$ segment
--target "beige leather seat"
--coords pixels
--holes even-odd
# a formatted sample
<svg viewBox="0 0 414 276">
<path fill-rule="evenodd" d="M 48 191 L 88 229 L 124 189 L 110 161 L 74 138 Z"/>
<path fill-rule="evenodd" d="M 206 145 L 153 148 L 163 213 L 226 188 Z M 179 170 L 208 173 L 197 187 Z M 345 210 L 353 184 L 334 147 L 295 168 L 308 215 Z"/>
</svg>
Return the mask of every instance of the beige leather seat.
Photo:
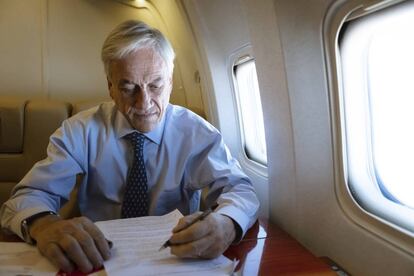
<svg viewBox="0 0 414 276">
<path fill-rule="evenodd" d="M 0 97 L 0 205 L 9 198 L 11 190 L 14 186 L 30 169 L 36 162 L 46 157 L 46 149 L 49 140 L 49 136 L 60 126 L 62 121 L 70 116 L 71 112 L 71 104 L 48 100 L 30 100 L 12 97 Z"/>
</svg>

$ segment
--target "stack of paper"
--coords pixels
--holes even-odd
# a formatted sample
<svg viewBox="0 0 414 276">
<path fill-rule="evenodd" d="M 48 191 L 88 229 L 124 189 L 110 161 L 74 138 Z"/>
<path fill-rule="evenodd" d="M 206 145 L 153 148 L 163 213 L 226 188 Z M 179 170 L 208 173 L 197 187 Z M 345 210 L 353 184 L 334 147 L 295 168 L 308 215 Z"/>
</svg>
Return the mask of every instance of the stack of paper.
<svg viewBox="0 0 414 276">
<path fill-rule="evenodd" d="M 108 275 L 161 275 L 165 274 L 174 275 L 230 275 L 233 269 L 233 262 L 223 256 L 217 258 L 212 260 L 190 259 L 181 259 L 171 255 L 169 249 L 159 251 L 159 249 L 164 242 L 170 238 L 172 230 L 182 216 L 178 209 L 166 215 L 114 220 L 98 222 L 96 224 L 108 239 L 112 241 L 114 245 L 110 260 L 106 261 L 104 266 Z"/>
<path fill-rule="evenodd" d="M 104 265 L 106 269 L 95 273 L 92 275 L 115 275 L 132 276 L 145 275 L 195 275 L 199 276 L 206 275 L 230 275 L 233 270 L 233 262 L 222 256 L 212 260 L 190 259 L 181 259 L 171 255 L 169 249 L 159 250 L 162 244 L 170 238 L 172 230 L 182 216 L 180 211 L 176 210 L 168 215 L 114 220 L 98 222 L 96 224 L 104 234 L 106 238 L 113 242 L 111 257 Z M 22 275 L 45 276 L 57 275 L 57 269 L 44 257 L 38 251 L 36 247 L 23 243 L 1 242 L 0 247 L 0 275 Z"/>
</svg>

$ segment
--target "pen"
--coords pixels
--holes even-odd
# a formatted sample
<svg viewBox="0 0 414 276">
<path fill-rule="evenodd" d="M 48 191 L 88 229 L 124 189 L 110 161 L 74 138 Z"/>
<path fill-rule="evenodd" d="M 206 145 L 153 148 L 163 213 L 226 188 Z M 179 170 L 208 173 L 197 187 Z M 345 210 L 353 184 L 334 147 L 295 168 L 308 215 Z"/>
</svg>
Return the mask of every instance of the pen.
<svg viewBox="0 0 414 276">
<path fill-rule="evenodd" d="M 189 228 L 189 227 L 197 222 L 202 220 L 209 215 L 212 211 L 211 207 L 199 215 L 194 219 L 184 228 L 182 230 Z M 172 245 L 169 238 L 160 248 L 159 251 L 168 247 Z"/>
</svg>

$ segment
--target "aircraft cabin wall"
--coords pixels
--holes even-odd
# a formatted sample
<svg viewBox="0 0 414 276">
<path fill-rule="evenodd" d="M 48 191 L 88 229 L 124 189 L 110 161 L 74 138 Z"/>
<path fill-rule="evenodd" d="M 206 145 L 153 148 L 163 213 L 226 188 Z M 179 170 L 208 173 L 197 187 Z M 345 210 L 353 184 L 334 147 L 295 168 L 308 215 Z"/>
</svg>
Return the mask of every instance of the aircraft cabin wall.
<svg viewBox="0 0 414 276">
<path fill-rule="evenodd" d="M 275 201 L 282 196 L 296 200 L 295 205 L 290 209 L 296 209 L 294 217 L 296 225 L 289 223 L 289 228 L 302 243 L 313 250 L 318 255 L 326 255 L 345 267 L 352 275 L 412 275 L 414 271 L 414 244 L 413 235 L 400 230 L 379 219 L 375 219 L 355 203 L 349 195 L 349 191 L 344 191 L 347 185 L 346 172 L 343 172 L 343 159 L 339 156 L 343 146 L 338 140 L 339 111 L 334 105 L 337 91 L 328 85 L 329 75 L 334 73 L 328 65 L 334 57 L 327 55 L 325 41 L 335 39 L 335 34 L 328 35 L 323 32 L 335 23 L 333 14 L 339 14 L 338 10 L 354 9 L 362 4 L 376 4 L 371 1 L 282 1 L 274 1 L 280 33 L 281 43 L 284 53 L 286 76 L 290 101 L 295 159 L 295 196 L 283 193 L 276 196 Z M 284 221 L 284 214 L 279 212 L 279 204 L 275 203 L 271 209 L 272 217 Z"/>
<path fill-rule="evenodd" d="M 176 56 L 174 75 L 174 86 L 170 102 L 188 107 L 200 114 L 204 114 L 204 109 L 194 52 L 196 48 L 189 28 L 176 2 L 172 1 L 151 1 L 144 2 L 138 7 L 129 6 L 117 1 L 105 0 L 33 0 L 29 1 L 15 0 L 0 0 L 0 35 L 2 39 L 0 45 L 0 59 L 2 65 L 0 69 L 0 81 L 2 85 L 0 95 L 18 95 L 31 98 L 47 98 L 72 102 L 75 101 L 109 99 L 105 74 L 100 58 L 100 51 L 105 37 L 114 26 L 127 19 L 139 19 L 164 32 L 170 40 L 176 52 Z"/>
<path fill-rule="evenodd" d="M 239 125 L 232 92 L 232 79 L 229 73 L 234 55 L 247 52 L 255 57 L 266 133 L 267 153 L 267 179 L 255 179 L 261 202 L 269 202 L 270 219 L 282 227 L 318 256 L 327 256 L 342 266 L 353 275 L 414 275 L 414 251 L 412 234 L 401 231 L 374 217 L 357 205 L 347 190 L 347 180 L 343 174 L 343 161 L 339 155 L 343 146 L 338 141 L 338 110 L 334 109 L 335 91 L 328 89 L 331 72 L 327 62 L 327 54 L 324 42 L 330 38 L 323 35 L 335 21 L 329 17 L 333 10 L 346 6 L 356 7 L 365 1 L 337 1 L 325 0 L 319 1 L 297 0 L 293 1 L 275 0 L 250 1 L 246 0 L 218 1 L 183 0 L 198 42 L 205 81 L 212 92 L 209 99 L 212 103 L 210 107 L 226 140 L 230 142 L 232 151 L 240 153 Z"/>
<path fill-rule="evenodd" d="M 269 211 L 268 180 L 267 167 L 250 160 L 246 155 L 241 135 L 241 124 L 236 101 L 233 66 L 238 60 L 247 56 L 254 58 L 248 26 L 248 22 L 245 17 L 246 13 L 246 7 L 243 2 L 238 0 L 226 1 L 214 0 L 204 1 L 182 0 L 183 6 L 187 14 L 195 35 L 200 54 L 199 67 L 201 73 L 204 98 L 207 102 L 206 109 L 210 115 L 210 122 L 220 130 L 227 145 L 232 153 L 239 161 L 246 174 L 250 177 L 257 192 L 261 205 L 259 213 L 261 217 L 268 217 Z"/>
</svg>

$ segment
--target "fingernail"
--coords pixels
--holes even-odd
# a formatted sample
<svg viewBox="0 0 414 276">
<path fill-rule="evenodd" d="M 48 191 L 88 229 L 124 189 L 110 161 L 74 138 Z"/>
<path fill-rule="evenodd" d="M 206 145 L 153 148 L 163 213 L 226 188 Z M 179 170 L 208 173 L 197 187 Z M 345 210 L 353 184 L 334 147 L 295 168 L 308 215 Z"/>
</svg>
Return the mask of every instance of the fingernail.
<svg viewBox="0 0 414 276">
<path fill-rule="evenodd" d="M 99 269 L 103 267 L 103 264 L 104 260 L 100 260 L 102 261 L 98 261 L 100 262 L 94 266 L 95 271 L 96 270 Z"/>
</svg>

